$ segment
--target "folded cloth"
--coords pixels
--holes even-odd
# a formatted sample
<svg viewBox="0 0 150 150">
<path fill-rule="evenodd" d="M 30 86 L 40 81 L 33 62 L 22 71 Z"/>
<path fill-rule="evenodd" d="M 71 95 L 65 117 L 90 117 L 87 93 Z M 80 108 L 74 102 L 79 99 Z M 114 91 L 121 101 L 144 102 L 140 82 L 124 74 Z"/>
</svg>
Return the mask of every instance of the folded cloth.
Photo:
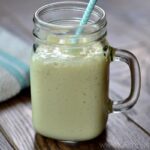
<svg viewBox="0 0 150 150">
<path fill-rule="evenodd" d="M 31 54 L 31 48 L 23 41 L 16 36 L 12 34 L 12 33 L 1 27 L 0 28 L 0 102 L 8 99 L 14 96 L 20 92 L 24 88 L 29 86 L 29 62 Z"/>
</svg>

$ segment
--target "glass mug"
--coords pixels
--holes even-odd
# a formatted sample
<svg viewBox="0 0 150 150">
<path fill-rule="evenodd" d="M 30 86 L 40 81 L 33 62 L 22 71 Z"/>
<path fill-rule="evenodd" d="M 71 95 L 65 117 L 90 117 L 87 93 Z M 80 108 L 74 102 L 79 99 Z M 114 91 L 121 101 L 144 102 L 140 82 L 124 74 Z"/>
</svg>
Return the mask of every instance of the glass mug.
<svg viewBox="0 0 150 150">
<path fill-rule="evenodd" d="M 88 3 L 78 2 L 69 2 L 58 2 L 46 5 L 40 8 L 35 12 L 34 19 L 34 28 L 33 33 L 35 37 L 35 42 L 33 47 L 34 51 L 31 63 L 31 90 L 32 100 L 33 120 L 33 124 L 36 131 L 44 136 L 63 141 L 71 141 L 75 142 L 93 139 L 94 138 L 100 135 L 105 128 L 109 112 L 119 112 L 131 108 L 136 102 L 139 96 L 140 90 L 140 70 L 138 62 L 135 56 L 128 51 L 124 50 L 119 50 L 111 47 L 108 43 L 106 37 L 106 18 L 104 10 L 97 6 L 96 5 L 90 17 L 88 24 L 79 27 L 79 23 L 86 7 Z M 108 96 L 109 94 L 109 66 L 112 61 L 120 61 L 124 62 L 129 66 L 131 74 L 131 89 L 129 97 L 119 102 L 110 100 Z M 82 28 L 82 33 L 76 37 L 75 33 L 78 28 Z"/>
</svg>

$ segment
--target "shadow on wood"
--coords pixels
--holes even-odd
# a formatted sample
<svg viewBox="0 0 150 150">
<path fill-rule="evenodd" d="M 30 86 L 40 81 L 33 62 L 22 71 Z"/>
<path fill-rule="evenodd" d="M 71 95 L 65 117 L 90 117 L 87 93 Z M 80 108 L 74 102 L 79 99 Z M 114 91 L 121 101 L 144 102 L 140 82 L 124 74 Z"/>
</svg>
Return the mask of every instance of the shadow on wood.
<svg viewBox="0 0 150 150">
<path fill-rule="evenodd" d="M 23 103 L 24 104 L 28 104 L 28 102 L 30 106 L 30 99 L 31 101 L 30 94 L 30 89 L 28 88 L 25 89 L 20 92 L 22 93 L 20 93 L 9 100 L 9 99 L 5 101 L 0 103 L 0 112 L 4 111 L 2 110 L 11 109 L 9 108 L 14 107 L 19 104 Z"/>
<path fill-rule="evenodd" d="M 107 130 L 103 130 L 105 131 L 98 137 L 92 140 L 83 142 L 73 143 L 63 143 L 63 142 L 48 138 L 44 137 L 37 133 L 35 136 L 35 142 L 34 140 L 35 149 L 37 149 L 37 148 L 41 150 L 41 149 L 48 150 L 48 149 L 55 150 L 86 150 L 86 149 L 90 150 L 94 150 L 109 149 L 113 150 L 114 148 L 110 145 L 108 144 L 106 138 L 107 140 Z"/>
</svg>

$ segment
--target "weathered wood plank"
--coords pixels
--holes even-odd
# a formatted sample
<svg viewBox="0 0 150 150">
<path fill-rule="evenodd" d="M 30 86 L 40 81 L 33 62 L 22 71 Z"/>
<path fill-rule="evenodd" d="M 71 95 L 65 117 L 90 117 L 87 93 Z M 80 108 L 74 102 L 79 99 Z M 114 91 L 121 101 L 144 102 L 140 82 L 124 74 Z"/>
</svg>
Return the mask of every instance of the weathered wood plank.
<svg viewBox="0 0 150 150">
<path fill-rule="evenodd" d="M 18 98 L 14 98 L 12 99 L 8 102 L 1 103 L 0 108 L 0 115 L 1 115 L 0 119 L 0 123 L 8 136 L 9 137 L 14 140 L 15 145 L 18 146 L 18 149 L 23 149 L 28 150 L 34 148 L 34 131 L 32 130 L 31 117 L 31 109 L 29 105 L 29 96 L 28 92 L 22 93 L 24 93 L 24 97 L 23 95 L 19 95 Z M 14 100 L 17 99 L 16 101 Z"/>
<path fill-rule="evenodd" d="M 120 1 L 118 0 L 110 1 L 112 0 L 107 0 L 105 1 L 98 1 L 98 4 L 104 8 L 106 12 L 107 16 L 108 24 L 108 38 L 111 44 L 115 46 L 124 48 L 127 45 L 135 44 L 142 41 L 149 43 L 150 30 L 149 29 L 150 20 L 149 15 L 150 2 L 147 0 L 139 1 L 141 0 L 134 0 L 132 1 L 128 0 L 124 0 Z"/>
<path fill-rule="evenodd" d="M 77 145 L 71 146 L 43 137 L 35 133 L 32 127 L 31 118 L 31 113 L 30 96 L 27 91 L 5 103 L 0 104 L 0 123 L 10 139 L 17 145 L 18 149 L 25 150 L 35 149 L 48 150 L 50 149 L 55 150 L 83 150 L 88 149 L 86 150 L 109 149 L 150 149 L 149 141 L 150 125 L 150 118 L 149 113 L 150 107 L 149 96 L 150 79 L 149 75 L 150 71 L 149 65 L 150 63 L 149 59 L 150 53 L 145 49 L 150 49 L 149 42 L 150 31 L 149 28 L 150 21 L 149 16 L 149 12 L 150 4 L 149 0 L 132 0 L 134 1 L 126 0 L 107 0 L 103 1 L 98 1 L 98 4 L 106 10 L 108 18 L 108 34 L 109 40 L 112 45 L 124 48 L 131 48 L 131 50 L 138 58 L 141 64 L 142 78 L 142 89 L 140 98 L 135 107 L 124 115 L 121 114 L 117 115 L 111 115 L 109 119 L 107 129 L 101 136 L 94 140 L 89 142 L 84 142 Z M 0 0 L 0 25 L 4 26 L 25 40 L 30 44 L 32 43 L 32 27 L 33 29 L 32 20 L 33 12 L 40 6 L 49 2 L 53 2 L 55 0 L 41 2 L 40 0 L 25 1 L 23 0 Z M 114 95 L 114 98 L 121 96 L 125 97 L 128 93 L 129 80 L 126 82 L 129 78 L 129 74 L 125 74 L 125 72 L 129 71 L 121 66 L 112 70 L 112 88 L 116 94 L 121 89 L 123 90 L 118 95 Z M 7 143 L 6 139 L 0 133 L 0 145 L 2 140 L 2 142 Z"/>
<path fill-rule="evenodd" d="M 13 150 L 14 149 L 9 143 L 2 133 L 1 132 L 0 130 L 0 150 Z"/>
<path fill-rule="evenodd" d="M 3 8 L 0 7 L 1 8 L 0 11 L 0 26 L 4 28 L 5 28 L 10 31 L 14 34 L 15 34 L 23 40 L 27 42 L 27 43 L 31 45 L 32 43 L 32 33 L 30 33 L 26 27 L 22 25 L 19 21 L 14 15 L 12 15 L 14 14 L 7 11 Z M 1 3 L 0 1 L 0 5 L 1 7 Z"/>
<path fill-rule="evenodd" d="M 14 142 L 18 147 L 18 149 L 24 150 L 35 149 L 47 150 L 48 149 L 57 150 L 61 149 L 62 150 L 71 150 L 69 149 L 78 150 L 85 150 L 83 149 L 91 150 L 95 150 L 108 148 L 110 149 L 133 148 L 138 149 L 149 148 L 150 146 L 150 137 L 143 131 L 135 125 L 132 121 L 127 119 L 124 115 L 120 114 L 118 114 L 110 115 L 108 123 L 107 128 L 103 134 L 96 139 L 92 141 L 86 142 L 81 143 L 73 146 L 64 144 L 60 142 L 43 137 L 38 134 L 35 134 L 35 133 L 32 126 L 31 117 L 31 110 L 30 99 L 29 90 L 25 91 L 21 94 L 8 102 L 5 102 L 0 105 L 0 123 L 6 133 Z"/>
</svg>

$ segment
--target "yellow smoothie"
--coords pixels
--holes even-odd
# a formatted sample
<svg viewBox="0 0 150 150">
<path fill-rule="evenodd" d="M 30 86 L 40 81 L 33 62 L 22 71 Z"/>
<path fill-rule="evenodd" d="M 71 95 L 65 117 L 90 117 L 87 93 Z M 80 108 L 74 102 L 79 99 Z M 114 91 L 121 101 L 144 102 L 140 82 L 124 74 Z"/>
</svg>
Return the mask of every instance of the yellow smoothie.
<svg viewBox="0 0 150 150">
<path fill-rule="evenodd" d="M 103 130 L 105 128 L 108 114 L 109 101 L 108 98 L 108 87 L 109 65 L 109 59 L 105 57 L 101 45 L 96 43 L 91 44 L 82 46 L 77 46 L 74 50 L 73 46 L 68 47 L 62 46 L 63 47 L 41 45 L 38 47 L 32 58 L 31 67 L 31 89 L 32 99 L 33 119 L 33 123 L 35 130 L 43 135 L 56 139 L 75 141 L 88 140 L 97 137 Z"/>
</svg>

